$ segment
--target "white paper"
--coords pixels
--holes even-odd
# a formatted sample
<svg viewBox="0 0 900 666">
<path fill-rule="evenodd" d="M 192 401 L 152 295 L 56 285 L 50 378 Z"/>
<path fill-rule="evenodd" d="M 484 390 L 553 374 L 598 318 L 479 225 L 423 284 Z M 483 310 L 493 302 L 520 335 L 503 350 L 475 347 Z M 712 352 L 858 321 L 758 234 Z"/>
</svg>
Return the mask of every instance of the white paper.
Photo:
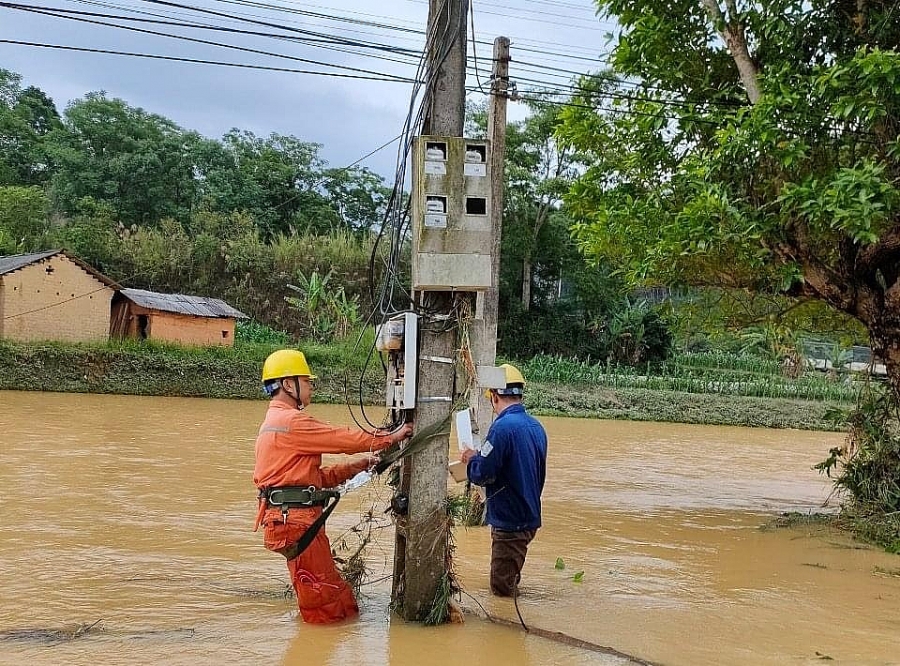
<svg viewBox="0 0 900 666">
<path fill-rule="evenodd" d="M 446 170 L 445 163 L 436 161 L 426 161 L 424 165 L 424 170 L 426 174 L 433 175 L 446 175 Z"/>
<path fill-rule="evenodd" d="M 459 449 L 461 452 L 465 450 L 474 448 L 470 412 L 468 409 L 456 412 L 455 419 L 456 431 Z"/>
<path fill-rule="evenodd" d="M 482 163 L 464 163 L 464 175 L 467 176 L 478 177 L 482 177 L 486 176 L 486 164 Z"/>
<path fill-rule="evenodd" d="M 425 226 L 431 228 L 447 228 L 447 216 L 440 214 L 425 214 Z"/>
</svg>

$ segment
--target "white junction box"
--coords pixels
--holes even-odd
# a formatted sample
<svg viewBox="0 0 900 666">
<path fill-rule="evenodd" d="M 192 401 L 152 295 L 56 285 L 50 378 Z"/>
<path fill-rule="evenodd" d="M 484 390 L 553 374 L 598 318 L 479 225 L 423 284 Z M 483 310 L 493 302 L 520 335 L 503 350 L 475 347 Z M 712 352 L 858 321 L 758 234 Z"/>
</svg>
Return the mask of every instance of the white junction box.
<svg viewBox="0 0 900 666">
<path fill-rule="evenodd" d="M 422 136 L 416 139 L 413 160 L 413 188 L 411 206 L 413 238 L 412 287 L 421 291 L 481 291 L 491 288 L 491 178 L 489 141 L 456 137 Z"/>
</svg>

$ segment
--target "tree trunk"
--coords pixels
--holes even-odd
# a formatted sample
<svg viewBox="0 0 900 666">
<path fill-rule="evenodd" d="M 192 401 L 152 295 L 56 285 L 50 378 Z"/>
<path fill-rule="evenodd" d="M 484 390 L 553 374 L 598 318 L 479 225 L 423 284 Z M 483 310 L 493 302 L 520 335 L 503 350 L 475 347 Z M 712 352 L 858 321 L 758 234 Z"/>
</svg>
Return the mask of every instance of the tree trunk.
<svg viewBox="0 0 900 666">
<path fill-rule="evenodd" d="M 889 317 L 892 323 L 882 322 L 874 326 L 869 326 L 870 339 L 873 355 L 873 365 L 876 360 L 884 361 L 889 386 L 893 394 L 896 403 L 900 405 L 900 323 L 897 316 L 900 312 L 893 315 Z"/>
<path fill-rule="evenodd" d="M 531 260 L 531 252 L 527 251 L 523 260 L 522 281 L 522 303 L 524 311 L 529 311 L 531 303 L 531 273 L 532 269 Z"/>
</svg>

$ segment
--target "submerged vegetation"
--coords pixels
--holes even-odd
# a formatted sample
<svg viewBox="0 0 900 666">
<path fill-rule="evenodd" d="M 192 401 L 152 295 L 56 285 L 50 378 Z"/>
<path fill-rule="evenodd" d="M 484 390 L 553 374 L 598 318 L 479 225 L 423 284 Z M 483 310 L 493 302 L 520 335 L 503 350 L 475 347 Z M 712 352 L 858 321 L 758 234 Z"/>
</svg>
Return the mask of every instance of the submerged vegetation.
<svg viewBox="0 0 900 666">
<path fill-rule="evenodd" d="M 846 420 L 849 430 L 845 445 L 831 449 L 829 458 L 814 466 L 834 480 L 835 488 L 842 496 L 843 504 L 839 520 L 841 525 L 863 539 L 877 544 L 894 553 L 900 553 L 900 411 L 889 394 L 883 395 L 864 393 L 858 406 Z"/>
</svg>

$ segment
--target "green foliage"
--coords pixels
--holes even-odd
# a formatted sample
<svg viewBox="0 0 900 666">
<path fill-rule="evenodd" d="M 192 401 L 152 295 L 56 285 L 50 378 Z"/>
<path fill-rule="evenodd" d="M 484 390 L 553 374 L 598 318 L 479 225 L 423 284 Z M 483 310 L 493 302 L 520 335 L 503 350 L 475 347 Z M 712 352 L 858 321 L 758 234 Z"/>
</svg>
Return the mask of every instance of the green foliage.
<svg viewBox="0 0 900 666">
<path fill-rule="evenodd" d="M 279 343 L 253 343 L 240 340 L 232 347 L 190 347 L 133 340 L 113 341 L 101 344 L 21 343 L 0 340 L 0 390 L 30 390 L 197 397 L 264 399 L 259 377 L 263 362 L 272 351 L 285 345 Z M 357 379 L 363 370 L 365 353 L 349 344 L 330 346 L 302 343 L 297 346 L 304 351 L 311 366 L 319 377 L 313 397 L 314 402 L 339 403 L 344 402 L 346 372 Z M 383 403 L 383 373 L 371 367 L 361 380 L 360 397 L 368 404 Z"/>
<path fill-rule="evenodd" d="M 525 120 L 508 125 L 506 141 L 504 211 L 501 241 L 501 308 L 512 310 L 514 301 L 520 303 L 524 310 L 551 303 L 557 296 L 556 284 L 559 279 L 580 274 L 585 268 L 585 263 L 572 242 L 568 230 L 571 220 L 562 206 L 562 198 L 577 173 L 578 157 L 572 150 L 557 143 L 555 131 L 560 122 L 560 107 L 545 102 L 531 102 L 531 115 Z"/>
<path fill-rule="evenodd" d="M 68 105 L 61 120 L 51 100 L 37 88 L 22 88 L 20 76 L 0 69 L 0 185 L 47 185 L 54 212 L 70 219 L 95 217 L 99 208 L 127 229 L 155 227 L 170 217 L 183 225 L 205 212 L 227 215 L 241 213 L 250 217 L 265 243 L 280 235 L 368 232 L 382 219 L 388 191 L 380 177 L 363 167 L 328 169 L 319 154 L 320 145 L 277 133 L 264 138 L 245 131 L 231 130 L 220 140 L 203 138 L 165 118 L 99 93 L 90 93 Z"/>
<path fill-rule="evenodd" d="M 334 275 L 332 270 L 323 276 L 314 271 L 307 277 L 298 272 L 297 278 L 300 286 L 286 285 L 298 296 L 288 296 L 284 299 L 294 308 L 299 318 L 300 333 L 302 337 L 317 341 L 325 341 L 335 337 L 344 338 L 359 327 L 361 323 L 358 304 L 358 296 L 348 297 L 343 286 L 334 284 L 332 280 Z"/>
<path fill-rule="evenodd" d="M 627 300 L 625 306 L 605 322 L 595 321 L 592 328 L 602 335 L 607 352 L 605 357 L 612 362 L 635 366 L 640 364 L 663 361 L 668 356 L 671 346 L 671 336 L 666 325 L 657 313 L 645 301 L 632 305 Z"/>
<path fill-rule="evenodd" d="M 35 186 L 27 187 L 8 186 L 0 188 L 0 255 L 27 252 L 41 249 L 45 246 L 47 230 L 46 216 L 48 201 L 41 188 Z"/>
<path fill-rule="evenodd" d="M 277 347 L 286 347 L 291 341 L 290 335 L 283 331 L 278 331 L 271 328 L 252 319 L 246 320 L 238 320 L 236 323 L 235 340 L 236 344 L 258 344 L 269 345 Z"/>
<path fill-rule="evenodd" d="M 768 327 L 782 331 L 785 337 L 798 336 L 833 340 L 845 347 L 870 344 L 868 334 L 859 322 L 819 301 L 812 300 L 798 301 L 777 295 L 725 289 L 692 288 L 674 291 L 666 305 L 666 319 L 679 348 L 698 351 L 716 349 L 737 351 L 745 347 L 748 341 L 743 335 L 750 328 Z"/>
<path fill-rule="evenodd" d="M 470 488 L 466 492 L 447 496 L 447 513 L 452 518 L 454 525 L 471 526 L 480 526 L 484 524 L 485 513 L 486 507 L 480 495 L 476 489 Z"/>
<path fill-rule="evenodd" d="M 558 570 L 564 570 L 565 568 L 565 564 L 564 560 L 560 557 L 558 557 L 555 563 L 554 568 Z"/>
<path fill-rule="evenodd" d="M 51 99 L 35 87 L 21 88 L 21 76 L 0 68 L 0 186 L 9 185 L 27 186 L 44 184 L 50 174 L 50 166 L 46 149 L 46 136 L 60 124 L 59 115 Z"/>
<path fill-rule="evenodd" d="M 632 283 L 712 285 L 819 299 L 861 321 L 869 331 L 876 351 L 889 350 L 900 335 L 887 291 L 897 285 L 896 237 L 900 230 L 900 167 L 897 128 L 900 124 L 900 36 L 894 3 L 878 1 L 854 4 L 836 0 L 809 3 L 773 2 L 724 3 L 722 23 L 711 20 L 706 3 L 682 1 L 597 0 L 600 13 L 616 20 L 622 28 L 613 56 L 613 72 L 584 78 L 574 104 L 563 111 L 560 140 L 583 154 L 588 165 L 566 198 L 568 212 L 576 218 L 575 235 L 589 256 L 616 264 Z M 725 45 L 723 30 L 735 31 L 749 46 L 749 57 L 742 65 Z M 744 89 L 747 81 L 759 83 L 760 96 Z M 894 360 L 886 357 L 892 377 L 900 376 Z M 738 65 L 749 67 L 748 76 L 740 77 Z"/>
<path fill-rule="evenodd" d="M 359 327 L 359 301 L 367 286 L 367 268 L 372 252 L 371 239 L 348 233 L 325 235 L 301 234 L 279 235 L 267 243 L 252 218 L 240 212 L 226 215 L 209 212 L 195 213 L 184 223 L 168 218 L 151 227 L 118 224 L 107 206 L 95 203 L 91 215 L 79 215 L 52 229 L 43 245 L 65 247 L 118 282 L 133 287 L 222 298 L 257 321 L 297 336 L 325 340 L 331 335 L 345 335 Z M 286 285 L 296 282 L 303 286 L 304 275 L 328 276 L 329 285 L 323 309 L 308 320 L 285 298 L 298 296 Z"/>
<path fill-rule="evenodd" d="M 897 430 L 898 410 L 888 395 L 867 396 L 849 417 L 848 424 L 850 429 L 847 446 L 832 448 L 828 458 L 814 467 L 834 479 L 835 485 L 848 493 L 850 501 L 872 513 L 882 513 L 887 514 L 900 512 L 900 435 Z"/>
<path fill-rule="evenodd" d="M 198 136 L 186 132 L 166 118 L 129 106 L 124 100 L 107 98 L 103 93 L 90 93 L 83 99 L 70 104 L 65 112 L 63 126 L 54 130 L 48 138 L 48 150 L 55 167 L 52 180 L 53 197 L 60 211 L 69 215 L 88 213 L 80 205 L 84 199 L 111 204 L 119 221 L 125 224 L 152 224 L 166 217 L 185 218 L 190 212 L 196 189 L 192 164 L 185 154 L 185 146 L 197 140 Z"/>
<path fill-rule="evenodd" d="M 520 368 L 530 381 L 547 382 L 562 384 L 586 384 L 618 390 L 627 389 L 642 389 L 701 394 L 716 394 L 751 397 L 851 402 L 857 398 L 861 386 L 853 381 L 837 381 L 835 377 L 811 370 L 785 377 L 780 361 L 754 355 L 718 353 L 681 353 L 662 363 L 633 367 L 614 364 L 611 360 L 594 363 L 559 357 L 537 356 L 520 364 Z"/>
<path fill-rule="evenodd" d="M 862 539 L 875 543 L 894 553 L 900 553 L 900 430 L 896 403 L 890 395 L 869 392 L 865 394 L 855 410 L 845 417 L 850 430 L 845 446 L 831 448 L 828 458 L 813 467 L 832 478 L 836 488 L 843 492 L 844 500 L 839 522 Z"/>
<path fill-rule="evenodd" d="M 498 327 L 498 350 L 503 355 L 518 359 L 526 359 L 541 355 L 559 355 L 573 358 L 610 360 L 615 363 L 635 365 L 661 361 L 668 356 L 671 345 L 671 336 L 665 323 L 656 311 L 643 302 L 632 305 L 628 300 L 615 305 L 607 303 L 605 307 L 618 307 L 614 311 L 598 315 L 572 301 L 562 301 L 524 311 L 520 306 L 502 314 Z"/>
</svg>

